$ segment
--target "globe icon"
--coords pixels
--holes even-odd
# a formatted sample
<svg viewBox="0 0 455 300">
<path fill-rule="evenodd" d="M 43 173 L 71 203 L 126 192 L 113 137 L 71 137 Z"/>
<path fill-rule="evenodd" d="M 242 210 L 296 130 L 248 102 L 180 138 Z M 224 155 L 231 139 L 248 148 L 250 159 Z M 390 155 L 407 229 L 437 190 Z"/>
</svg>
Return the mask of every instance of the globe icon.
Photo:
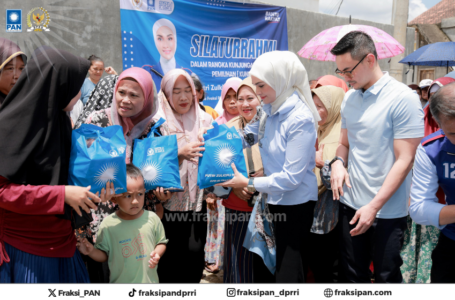
<svg viewBox="0 0 455 300">
<path fill-rule="evenodd" d="M 324 290 L 324 296 L 327 298 L 331 298 L 333 295 L 333 290 L 329 288 L 328 288 Z"/>
<path fill-rule="evenodd" d="M 19 16 L 15 13 L 12 13 L 9 18 L 10 18 L 10 20 L 14 22 L 18 20 Z"/>
</svg>

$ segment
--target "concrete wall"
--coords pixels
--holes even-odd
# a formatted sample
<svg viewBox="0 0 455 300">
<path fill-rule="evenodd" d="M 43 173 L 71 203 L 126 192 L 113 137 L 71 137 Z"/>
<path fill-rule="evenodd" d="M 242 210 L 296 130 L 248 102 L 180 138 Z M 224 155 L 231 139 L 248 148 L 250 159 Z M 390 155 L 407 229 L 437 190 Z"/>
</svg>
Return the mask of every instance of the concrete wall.
<svg viewBox="0 0 455 300">
<path fill-rule="evenodd" d="M 262 2 L 267 3 L 274 5 L 281 6 L 285 6 L 289 8 L 294 8 L 309 11 L 315 12 L 319 12 L 319 0 L 262 0 Z"/>
<path fill-rule="evenodd" d="M 66 50 L 86 58 L 93 53 L 104 59 L 106 65 L 112 65 L 119 73 L 122 69 L 122 47 L 120 33 L 120 13 L 118 0 L 62 0 L 58 1 L 54 0 L 2 0 L 3 8 L 0 12 L 0 37 L 8 38 L 18 43 L 24 51 L 28 54 L 41 44 L 48 44 L 57 48 Z M 325 29 L 335 26 L 349 24 L 348 18 L 340 17 L 291 8 L 287 8 L 289 49 L 291 51 L 296 52 L 314 36 Z M 49 32 L 27 32 L 26 17 L 29 11 L 36 6 L 41 6 L 49 12 L 51 19 Z M 310 78 L 315 78 L 328 74 L 333 74 L 336 67 L 334 62 L 326 62 L 312 61 L 301 58 L 303 63 L 307 69 Z M 22 9 L 23 25 L 23 31 L 19 33 L 5 33 L 5 9 Z M 383 30 L 392 35 L 394 26 L 353 19 L 352 24 L 364 24 L 374 26 Z M 414 44 L 414 29 L 408 28 L 407 32 L 406 55 L 412 52 Z M 381 68 L 386 71 L 389 69 L 388 59 L 380 61 Z M 237 2 L 261 2 L 246 0 L 233 0 Z M 405 83 L 406 76 L 404 73 L 403 78 Z M 276 2 L 278 0 L 266 0 Z"/>
<path fill-rule="evenodd" d="M 87 58 L 92 54 L 99 56 L 104 60 L 106 66 L 112 65 L 118 72 L 122 70 L 122 46 L 120 34 L 120 12 L 118 0 L 38 0 L 1 0 L 0 21 L 0 37 L 8 38 L 18 43 L 23 51 L 28 55 L 40 45 L 48 45 L 68 51 L 74 54 Z M 50 16 L 49 32 L 27 32 L 27 23 L 26 18 L 29 11 L 34 8 L 40 6 L 47 10 Z M 22 33 L 6 33 L 5 28 L 6 9 L 22 9 Z"/>
<path fill-rule="evenodd" d="M 448 36 L 451 41 L 455 41 L 455 17 L 451 17 L 453 18 L 447 18 L 442 20 L 441 28 L 446 35 Z"/>
</svg>

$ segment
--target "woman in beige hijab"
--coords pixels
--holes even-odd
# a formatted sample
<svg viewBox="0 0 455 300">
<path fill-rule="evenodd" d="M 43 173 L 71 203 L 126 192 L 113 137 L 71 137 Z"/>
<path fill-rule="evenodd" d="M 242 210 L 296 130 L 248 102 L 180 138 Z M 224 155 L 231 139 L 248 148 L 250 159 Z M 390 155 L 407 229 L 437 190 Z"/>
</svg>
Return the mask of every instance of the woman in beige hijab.
<svg viewBox="0 0 455 300">
<path fill-rule="evenodd" d="M 341 106 L 345 93 L 342 88 L 334 86 L 323 86 L 312 90 L 314 102 L 321 119 L 318 123 L 319 127 L 317 133 L 318 138 L 317 142 L 316 163 L 315 174 L 317 178 L 318 186 L 318 201 L 316 205 L 315 210 L 313 225 L 311 230 L 309 244 L 311 244 L 309 266 L 313 273 L 316 283 L 329 283 L 334 282 L 334 263 L 337 258 L 337 239 L 336 226 L 338 219 L 338 201 L 334 201 L 331 192 L 326 188 L 321 179 L 320 171 L 324 166 L 324 161 L 330 161 L 335 157 L 341 130 Z"/>
</svg>

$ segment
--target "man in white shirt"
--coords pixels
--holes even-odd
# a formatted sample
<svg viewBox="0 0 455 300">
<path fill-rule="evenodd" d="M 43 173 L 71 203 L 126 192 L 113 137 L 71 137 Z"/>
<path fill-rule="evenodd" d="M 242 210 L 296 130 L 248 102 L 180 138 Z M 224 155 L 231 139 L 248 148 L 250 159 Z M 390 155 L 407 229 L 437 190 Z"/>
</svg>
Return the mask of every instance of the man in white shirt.
<svg viewBox="0 0 455 300">
<path fill-rule="evenodd" d="M 360 31 L 353 31 L 344 36 L 330 52 L 336 56 L 337 72 L 356 90 L 344 100 L 341 111 L 342 119 L 340 142 L 336 153 L 338 160 L 332 164 L 332 175 L 331 182 L 334 200 L 340 199 L 339 225 L 340 229 L 340 260 L 342 280 L 349 282 L 362 283 L 370 282 L 369 266 L 372 260 L 374 265 L 375 282 L 384 283 L 402 283 L 400 268 L 402 261 L 400 254 L 407 222 L 407 204 L 410 192 L 411 176 L 410 172 L 417 147 L 424 134 L 423 112 L 418 95 L 405 85 L 390 77 L 387 72 L 382 72 L 378 63 L 375 45 L 370 36 Z M 344 169 L 347 163 L 348 170 Z"/>
</svg>

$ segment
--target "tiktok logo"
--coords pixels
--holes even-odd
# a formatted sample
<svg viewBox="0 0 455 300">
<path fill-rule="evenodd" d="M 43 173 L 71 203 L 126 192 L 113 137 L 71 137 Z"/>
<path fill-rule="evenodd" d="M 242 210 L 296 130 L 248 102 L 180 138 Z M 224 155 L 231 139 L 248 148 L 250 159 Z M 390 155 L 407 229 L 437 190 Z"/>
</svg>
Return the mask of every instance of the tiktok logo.
<svg viewBox="0 0 455 300">
<path fill-rule="evenodd" d="M 129 297 L 134 297 L 134 296 L 136 292 L 137 291 L 133 288 L 134 289 L 130 292 L 129 293 Z"/>
</svg>

